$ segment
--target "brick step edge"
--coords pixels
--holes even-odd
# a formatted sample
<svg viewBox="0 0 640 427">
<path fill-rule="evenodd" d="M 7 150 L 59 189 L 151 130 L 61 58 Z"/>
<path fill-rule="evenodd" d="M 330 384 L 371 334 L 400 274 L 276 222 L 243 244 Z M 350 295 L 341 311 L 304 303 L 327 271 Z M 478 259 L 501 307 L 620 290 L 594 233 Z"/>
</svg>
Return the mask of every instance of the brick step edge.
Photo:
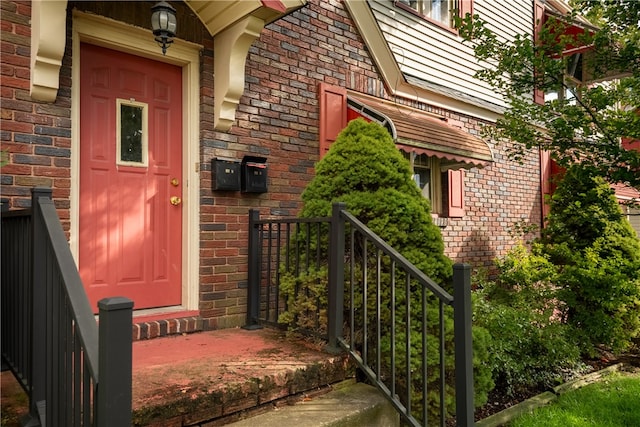
<svg viewBox="0 0 640 427">
<path fill-rule="evenodd" d="M 262 407 L 261 409 L 268 408 L 283 402 L 289 403 L 300 398 L 304 398 L 325 392 L 328 385 L 335 384 L 355 376 L 354 366 L 350 362 L 347 356 L 343 354 L 323 361 L 318 361 L 302 367 L 286 370 L 259 378 L 253 377 L 245 381 L 222 383 L 222 387 L 216 387 L 205 381 L 189 393 L 181 394 L 179 389 L 169 391 L 164 402 L 157 401 L 150 405 L 143 404 L 137 410 L 134 403 L 133 425 L 137 427 L 205 427 L 224 425 L 237 420 L 240 414 Z"/>
<path fill-rule="evenodd" d="M 204 330 L 203 326 L 204 320 L 198 316 L 190 316 L 171 319 L 156 320 L 139 322 L 134 321 L 132 328 L 132 337 L 133 341 L 145 340 L 173 335 L 190 334 L 190 333 L 199 332 Z"/>
</svg>

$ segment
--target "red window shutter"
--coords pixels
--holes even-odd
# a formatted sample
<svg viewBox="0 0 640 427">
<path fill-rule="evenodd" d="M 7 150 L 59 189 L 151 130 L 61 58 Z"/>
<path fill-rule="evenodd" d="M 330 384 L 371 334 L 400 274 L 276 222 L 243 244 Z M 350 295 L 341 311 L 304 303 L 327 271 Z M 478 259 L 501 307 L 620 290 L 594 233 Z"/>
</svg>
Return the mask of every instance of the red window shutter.
<svg viewBox="0 0 640 427">
<path fill-rule="evenodd" d="M 541 150 L 540 153 L 540 173 L 541 197 L 542 217 L 544 221 L 549 212 L 549 205 L 547 201 L 548 196 L 551 196 L 552 192 L 551 183 L 552 161 L 550 157 L 550 152 Z"/>
<path fill-rule="evenodd" d="M 553 194 L 557 187 L 558 180 L 562 179 L 566 171 L 566 168 L 560 166 L 555 160 L 551 159 L 550 164 L 550 178 L 551 176 L 550 193 Z"/>
<path fill-rule="evenodd" d="M 319 104 L 320 110 L 319 133 L 320 159 L 324 156 L 341 131 L 346 127 L 347 121 L 347 113 L 346 90 L 347 89 L 330 85 L 323 83 L 319 83 Z"/>
<path fill-rule="evenodd" d="M 544 4 L 538 1 L 534 1 L 534 40 L 537 45 L 539 39 L 539 35 L 542 29 L 544 22 Z M 539 89 L 534 89 L 534 102 L 538 104 L 544 104 L 544 91 Z"/>
<path fill-rule="evenodd" d="M 465 213 L 464 198 L 464 169 L 452 170 L 447 171 L 447 213 L 448 217 L 463 217 Z"/>
<path fill-rule="evenodd" d="M 544 104 L 544 91 L 540 89 L 534 89 L 534 102 L 537 104 Z"/>
<path fill-rule="evenodd" d="M 640 152 L 640 139 L 635 139 L 624 137 L 623 136 L 621 143 L 621 145 L 624 149 L 629 150 L 635 150 Z"/>
<path fill-rule="evenodd" d="M 473 0 L 460 0 L 459 3 L 460 15 L 461 19 L 465 17 L 467 13 L 473 16 Z"/>
<path fill-rule="evenodd" d="M 542 30 L 544 22 L 544 4 L 541 2 L 536 0 L 534 3 L 534 21 L 533 25 L 534 31 L 534 41 L 537 43 L 539 39 L 539 35 Z"/>
<path fill-rule="evenodd" d="M 548 215 L 550 208 L 549 204 L 547 202 L 548 197 L 551 197 L 557 188 L 557 181 L 562 178 L 562 177 L 566 171 L 566 169 L 558 165 L 551 157 L 549 152 L 540 150 L 540 175 L 542 210 L 543 220 Z"/>
<path fill-rule="evenodd" d="M 621 140 L 621 147 L 627 150 L 635 150 L 639 152 L 640 152 L 640 139 L 635 139 L 628 137 L 622 137 Z M 637 114 L 640 118 L 640 107 L 635 110 L 636 116 Z"/>
</svg>

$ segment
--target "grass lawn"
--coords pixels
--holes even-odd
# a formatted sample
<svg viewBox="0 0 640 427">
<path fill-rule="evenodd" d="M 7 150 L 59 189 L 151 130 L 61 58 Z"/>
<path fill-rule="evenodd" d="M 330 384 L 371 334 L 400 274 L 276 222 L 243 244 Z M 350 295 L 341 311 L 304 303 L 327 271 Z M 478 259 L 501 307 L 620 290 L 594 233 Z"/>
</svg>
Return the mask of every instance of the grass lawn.
<svg viewBox="0 0 640 427">
<path fill-rule="evenodd" d="M 508 425 L 512 427 L 578 427 L 586 426 L 596 427 L 640 427 L 640 374 L 631 375 L 615 374 L 601 381 L 567 393 L 561 396 L 554 402 L 548 406 L 538 409 L 515 420 Z"/>
</svg>

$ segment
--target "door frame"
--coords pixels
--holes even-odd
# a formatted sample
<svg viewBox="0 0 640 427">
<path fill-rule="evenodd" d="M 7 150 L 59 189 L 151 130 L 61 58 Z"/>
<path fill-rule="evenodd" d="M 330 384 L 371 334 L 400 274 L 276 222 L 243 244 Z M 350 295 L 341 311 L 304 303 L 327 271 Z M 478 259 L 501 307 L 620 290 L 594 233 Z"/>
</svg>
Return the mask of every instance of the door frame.
<svg viewBox="0 0 640 427">
<path fill-rule="evenodd" d="M 70 246 L 77 265 L 79 258 L 79 248 L 80 132 L 80 43 L 85 42 L 120 51 L 176 65 L 182 67 L 183 121 L 182 151 L 183 149 L 182 180 L 185 184 L 183 192 L 182 239 L 182 305 L 170 308 L 142 310 L 138 314 L 161 311 L 197 310 L 199 305 L 199 195 L 200 189 L 199 164 L 200 68 L 200 52 L 203 46 L 176 39 L 163 57 L 151 31 L 102 17 L 73 10 L 72 58 L 71 117 L 71 159 L 70 218 Z"/>
</svg>

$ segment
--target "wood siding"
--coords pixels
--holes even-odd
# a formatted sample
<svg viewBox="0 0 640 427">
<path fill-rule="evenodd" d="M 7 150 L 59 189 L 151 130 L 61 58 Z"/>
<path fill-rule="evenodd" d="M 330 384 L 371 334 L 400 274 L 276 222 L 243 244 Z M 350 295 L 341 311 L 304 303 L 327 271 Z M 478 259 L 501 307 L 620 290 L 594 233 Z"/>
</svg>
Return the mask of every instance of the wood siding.
<svg viewBox="0 0 640 427">
<path fill-rule="evenodd" d="M 477 62 L 470 46 L 462 44 L 461 38 L 456 34 L 394 5 L 391 0 L 369 0 L 372 11 L 384 36 L 388 43 L 402 73 L 407 76 L 412 76 L 428 83 L 440 86 L 444 89 L 463 92 L 467 95 L 500 106 L 504 106 L 504 102 L 487 84 L 476 79 L 473 74 L 482 67 Z M 529 0 L 514 0 L 510 1 L 492 0 L 475 0 L 473 4 L 473 13 L 480 16 L 497 35 L 506 39 L 512 39 L 515 34 L 533 33 L 533 2 Z"/>
</svg>

